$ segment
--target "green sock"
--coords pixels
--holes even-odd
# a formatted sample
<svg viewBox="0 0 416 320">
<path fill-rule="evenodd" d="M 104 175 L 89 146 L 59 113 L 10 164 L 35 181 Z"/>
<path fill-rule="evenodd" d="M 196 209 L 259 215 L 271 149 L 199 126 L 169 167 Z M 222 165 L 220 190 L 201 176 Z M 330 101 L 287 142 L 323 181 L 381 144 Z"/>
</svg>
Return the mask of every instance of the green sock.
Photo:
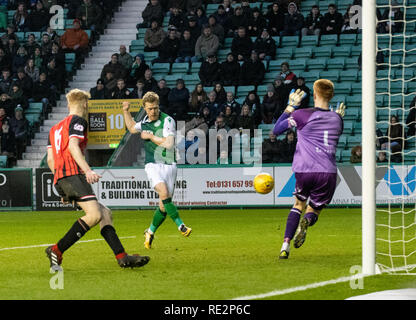
<svg viewBox="0 0 416 320">
<path fill-rule="evenodd" d="M 183 222 L 179 216 L 179 214 L 176 207 L 173 203 L 171 198 L 169 198 L 162 201 L 164 206 L 167 213 L 175 223 L 178 227 L 182 225 L 183 223 Z"/>
<path fill-rule="evenodd" d="M 154 233 L 155 233 L 158 228 L 164 221 L 166 217 L 166 212 L 162 212 L 158 206 L 154 214 L 152 223 L 151 224 L 149 229 Z"/>
</svg>

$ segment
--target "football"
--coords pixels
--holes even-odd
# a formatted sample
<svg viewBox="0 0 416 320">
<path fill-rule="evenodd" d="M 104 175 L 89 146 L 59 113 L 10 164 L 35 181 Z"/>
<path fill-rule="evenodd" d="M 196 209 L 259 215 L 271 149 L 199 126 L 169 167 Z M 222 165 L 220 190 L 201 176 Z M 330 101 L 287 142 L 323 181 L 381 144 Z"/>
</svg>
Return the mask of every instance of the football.
<svg viewBox="0 0 416 320">
<path fill-rule="evenodd" d="M 274 180 L 272 176 L 268 173 L 263 172 L 256 175 L 253 181 L 253 185 L 256 192 L 262 194 L 267 194 L 273 190 L 274 186 Z"/>
</svg>

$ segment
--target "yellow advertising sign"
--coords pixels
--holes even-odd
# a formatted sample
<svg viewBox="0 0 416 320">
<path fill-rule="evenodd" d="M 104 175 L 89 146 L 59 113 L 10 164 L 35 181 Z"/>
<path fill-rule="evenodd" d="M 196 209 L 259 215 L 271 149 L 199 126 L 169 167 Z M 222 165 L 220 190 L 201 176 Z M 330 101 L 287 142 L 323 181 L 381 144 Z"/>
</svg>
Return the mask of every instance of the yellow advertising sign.
<svg viewBox="0 0 416 320">
<path fill-rule="evenodd" d="M 88 118 L 89 126 L 88 141 L 89 147 L 100 148 L 116 148 L 126 132 L 124 117 L 122 107 L 122 103 L 126 101 L 130 102 L 130 111 L 133 117 L 140 109 L 142 105 L 142 99 L 127 99 L 125 100 L 89 100 L 88 107 L 89 114 Z"/>
</svg>

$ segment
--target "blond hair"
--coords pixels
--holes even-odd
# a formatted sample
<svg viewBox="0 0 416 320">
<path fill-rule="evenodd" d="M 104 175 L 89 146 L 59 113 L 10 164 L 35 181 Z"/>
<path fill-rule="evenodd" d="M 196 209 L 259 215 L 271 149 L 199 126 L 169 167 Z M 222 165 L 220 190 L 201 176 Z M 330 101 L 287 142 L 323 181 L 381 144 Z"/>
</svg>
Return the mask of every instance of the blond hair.
<svg viewBox="0 0 416 320">
<path fill-rule="evenodd" d="M 333 98 L 334 94 L 334 85 L 332 81 L 325 79 L 321 79 L 314 82 L 313 89 L 314 93 L 321 98 L 322 98 L 328 101 L 328 102 Z"/>
<path fill-rule="evenodd" d="M 81 113 L 85 116 L 86 116 L 88 108 L 88 101 L 91 97 L 90 93 L 82 90 L 76 89 L 72 89 L 66 96 L 68 103 L 68 105 L 69 109 Z M 86 102 L 86 107 L 85 105 Z"/>
<path fill-rule="evenodd" d="M 142 101 L 144 107 L 146 103 L 155 104 L 159 105 L 159 97 L 155 92 L 149 91 L 143 96 L 143 100 Z"/>
</svg>

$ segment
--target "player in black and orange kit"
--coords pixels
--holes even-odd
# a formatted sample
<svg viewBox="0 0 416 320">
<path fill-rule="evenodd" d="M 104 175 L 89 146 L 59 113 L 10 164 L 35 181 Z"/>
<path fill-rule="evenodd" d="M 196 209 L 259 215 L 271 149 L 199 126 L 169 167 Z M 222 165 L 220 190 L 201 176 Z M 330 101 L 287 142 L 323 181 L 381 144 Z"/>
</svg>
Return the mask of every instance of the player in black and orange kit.
<svg viewBox="0 0 416 320">
<path fill-rule="evenodd" d="M 90 184 L 98 182 L 101 177 L 91 169 L 85 159 L 84 152 L 87 145 L 87 130 L 88 124 L 86 120 L 87 116 L 89 93 L 76 89 L 67 94 L 69 114 L 66 118 L 54 126 L 50 131 L 48 145 L 48 166 L 54 174 L 54 184 L 56 189 L 62 197 L 62 201 L 75 203 L 85 212 L 85 216 L 77 220 L 63 238 L 56 244 L 47 248 L 46 253 L 52 268 L 59 268 L 62 262 L 62 254 L 67 250 L 95 225 L 100 224 L 101 234 L 113 251 L 120 266 L 124 268 L 129 267 L 140 267 L 148 263 L 150 257 L 137 255 L 127 255 L 117 235 L 112 223 L 112 213 L 110 209 L 98 202 Z"/>
</svg>

